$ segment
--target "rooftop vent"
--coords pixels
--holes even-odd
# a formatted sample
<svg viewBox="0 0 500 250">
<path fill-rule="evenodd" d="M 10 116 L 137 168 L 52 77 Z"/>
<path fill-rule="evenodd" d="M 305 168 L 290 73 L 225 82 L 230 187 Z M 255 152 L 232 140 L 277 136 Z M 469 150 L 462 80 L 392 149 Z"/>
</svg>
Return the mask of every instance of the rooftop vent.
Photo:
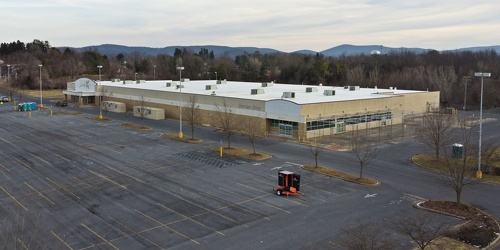
<svg viewBox="0 0 500 250">
<path fill-rule="evenodd" d="M 318 91 L 317 87 L 306 87 L 306 91 L 307 93 L 314 92 L 318 92 Z"/>
<path fill-rule="evenodd" d="M 295 92 L 283 92 L 282 98 L 295 98 Z"/>
<path fill-rule="evenodd" d="M 206 85 L 206 90 L 216 90 L 217 89 L 217 85 Z"/>
<path fill-rule="evenodd" d="M 334 96 L 335 94 L 335 90 L 324 90 L 324 93 L 322 93 L 326 96 Z"/>
<path fill-rule="evenodd" d="M 251 89 L 251 95 L 265 94 L 264 93 L 264 89 Z"/>
<path fill-rule="evenodd" d="M 360 86 L 349 86 L 349 90 L 352 91 L 356 91 L 360 89 Z"/>
<path fill-rule="evenodd" d="M 262 87 L 272 87 L 274 83 L 275 82 L 264 82 L 266 83 L 262 83 Z"/>
</svg>

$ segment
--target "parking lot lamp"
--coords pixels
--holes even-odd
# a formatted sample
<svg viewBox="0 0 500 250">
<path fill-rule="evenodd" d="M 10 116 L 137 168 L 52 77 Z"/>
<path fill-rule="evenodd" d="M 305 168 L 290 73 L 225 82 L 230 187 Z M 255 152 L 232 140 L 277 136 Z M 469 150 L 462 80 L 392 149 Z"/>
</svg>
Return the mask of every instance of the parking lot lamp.
<svg viewBox="0 0 500 250">
<path fill-rule="evenodd" d="M 180 99 L 179 106 L 180 111 L 179 126 L 180 129 L 179 134 L 179 138 L 183 138 L 182 127 L 182 80 L 181 73 L 183 69 L 184 71 L 184 67 L 180 66 L 182 67 L 178 67 L 175 69 L 179 70 L 179 101 Z"/>
<path fill-rule="evenodd" d="M 102 119 L 102 95 L 101 91 L 102 93 L 101 78 L 101 73 L 102 65 L 98 65 L 97 67 L 99 72 L 99 85 L 100 87 L 99 92 L 100 90 L 99 99 L 99 119 Z"/>
<path fill-rule="evenodd" d="M 482 116 L 483 96 L 483 81 L 484 77 L 491 77 L 491 73 L 481 72 L 477 72 L 473 75 L 480 78 L 481 76 L 481 83 L 480 112 L 480 122 L 479 135 L 478 154 L 478 168 L 476 174 L 476 178 L 480 179 L 482 178 L 481 165 L 481 151 L 482 131 Z"/>
<path fill-rule="evenodd" d="M 42 91 L 42 66 L 44 65 L 40 64 L 38 66 L 40 70 L 39 69 L 40 75 L 40 81 L 39 79 L 40 83 L 40 108 L 43 108 L 43 104 Z"/>
</svg>

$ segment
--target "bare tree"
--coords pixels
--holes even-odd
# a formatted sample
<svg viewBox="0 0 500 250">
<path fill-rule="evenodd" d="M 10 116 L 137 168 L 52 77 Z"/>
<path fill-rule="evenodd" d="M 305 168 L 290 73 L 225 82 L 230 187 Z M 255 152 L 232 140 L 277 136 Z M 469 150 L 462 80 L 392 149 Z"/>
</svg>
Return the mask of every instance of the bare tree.
<svg viewBox="0 0 500 250">
<path fill-rule="evenodd" d="M 139 106 L 137 106 L 136 112 L 138 113 L 141 120 L 141 124 L 143 124 L 144 119 L 147 113 L 147 107 L 145 106 L 146 104 L 144 96 L 141 95 L 139 102 Z"/>
<path fill-rule="evenodd" d="M 251 121 L 253 120 L 251 118 L 247 118 L 243 123 L 243 130 L 244 132 L 247 136 L 249 140 L 252 145 L 253 150 L 253 154 L 255 155 L 257 154 L 256 151 L 255 144 L 257 140 L 260 136 L 260 130 L 259 123 L 255 121 Z"/>
<path fill-rule="evenodd" d="M 446 114 L 427 113 L 423 115 L 422 122 L 417 128 L 416 131 L 417 139 L 426 145 L 435 150 L 435 154 L 436 158 L 439 158 L 440 152 L 444 146 L 450 144 L 451 131 L 453 127 L 453 121 L 451 116 Z"/>
<path fill-rule="evenodd" d="M 318 161 L 319 155 L 323 150 L 325 146 L 324 144 L 314 142 L 310 142 L 309 145 L 310 150 L 313 156 L 314 156 L 315 162 L 315 167 L 318 167 Z"/>
<path fill-rule="evenodd" d="M 365 81 L 365 70 L 363 66 L 357 66 L 355 67 L 347 70 L 347 80 L 349 84 L 362 85 L 364 85 Z"/>
<path fill-rule="evenodd" d="M 110 103 L 107 101 L 105 101 L 104 97 L 112 97 L 110 96 L 114 95 L 106 90 L 105 90 L 102 97 L 100 101 L 101 101 L 100 106 L 101 110 L 105 113 L 107 119 L 108 117 L 108 112 L 110 111 L 111 107 L 111 103 Z"/>
<path fill-rule="evenodd" d="M 428 80 L 432 85 L 436 89 L 440 91 L 441 101 L 446 103 L 450 100 L 452 91 L 453 83 L 455 83 L 458 77 L 453 66 L 450 65 L 446 66 L 441 65 L 437 67 L 433 66 L 427 66 L 427 72 Z"/>
<path fill-rule="evenodd" d="M 227 148 L 231 148 L 230 144 L 230 140 L 232 136 L 236 133 L 237 125 L 238 127 L 239 122 L 236 115 L 233 111 L 227 104 L 224 98 L 223 101 L 222 107 L 216 104 L 214 105 L 214 109 L 215 113 L 214 116 L 215 122 L 223 131 L 225 135 L 228 144 Z"/>
<path fill-rule="evenodd" d="M 7 216 L 0 221 L 0 249 L 44 249 L 48 246 L 43 237 L 40 237 L 44 230 L 41 226 L 39 221 L 41 214 L 39 213 L 34 214 L 35 217 L 31 219 L 29 213 L 18 211 L 15 215 Z"/>
<path fill-rule="evenodd" d="M 377 227 L 371 226 L 370 223 L 364 223 L 357 221 L 356 226 L 344 230 L 338 242 L 344 247 L 349 250 L 386 250 L 397 249 L 395 242 L 387 238 L 383 235 L 381 230 Z"/>
<path fill-rule="evenodd" d="M 379 150 L 379 148 L 375 145 L 370 144 L 358 137 L 354 137 L 356 138 L 351 138 L 351 150 L 355 157 L 357 163 L 359 163 L 360 169 L 360 173 L 359 178 L 362 179 L 363 177 L 363 172 L 364 168 L 368 166 L 376 157 Z"/>
<path fill-rule="evenodd" d="M 194 139 L 194 135 L 195 129 L 197 126 L 201 125 L 201 117 L 202 113 L 198 103 L 197 96 L 193 95 L 191 95 L 188 101 L 183 110 L 183 116 L 187 122 L 191 129 L 191 139 Z"/>
<path fill-rule="evenodd" d="M 459 207 L 461 204 L 461 195 L 464 187 L 478 183 L 474 178 L 470 177 L 470 173 L 474 165 L 474 157 L 477 152 L 475 142 L 477 130 L 475 128 L 476 121 L 471 121 L 465 117 L 461 117 L 459 121 L 460 128 L 458 132 L 453 135 L 455 135 L 454 140 L 462 143 L 463 157 L 457 157 L 451 158 L 452 154 L 449 149 L 450 147 L 445 148 L 445 152 L 447 156 L 445 159 L 447 169 L 440 177 L 440 182 L 444 185 L 454 190 L 456 195 L 456 202 Z"/>
<path fill-rule="evenodd" d="M 487 172 L 491 175 L 495 174 L 495 169 L 494 164 L 500 162 L 500 145 L 491 143 L 484 143 L 482 146 L 482 156 L 484 167 L 487 168 Z"/>
<path fill-rule="evenodd" d="M 398 231 L 408 236 L 417 244 L 419 249 L 424 250 L 428 246 L 432 246 L 432 241 L 440 237 L 443 233 L 447 231 L 448 227 L 445 223 L 439 223 L 436 215 L 430 214 L 426 212 L 420 212 L 415 216 L 410 216 L 400 221 L 396 221 L 394 225 Z"/>
</svg>

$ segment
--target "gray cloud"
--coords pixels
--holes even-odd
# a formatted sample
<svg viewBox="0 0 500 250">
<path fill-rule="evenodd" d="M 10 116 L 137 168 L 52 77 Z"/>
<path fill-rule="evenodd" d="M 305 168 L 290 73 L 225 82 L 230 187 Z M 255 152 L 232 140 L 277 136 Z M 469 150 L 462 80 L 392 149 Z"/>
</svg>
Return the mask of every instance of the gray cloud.
<svg viewBox="0 0 500 250">
<path fill-rule="evenodd" d="M 352 1 L 328 0 L 307 1 L 303 0 L 248 1 L 236 0 L 142 0 L 110 0 L 106 1 L 88 0 L 54 0 L 28 1 L 3 0 L 0 6 L 3 11 L 2 21 L 3 31 L 1 43 L 19 40 L 26 42 L 36 39 L 47 40 L 54 46 L 82 46 L 109 43 L 158 47 L 174 45 L 198 45 L 211 44 L 233 46 L 248 46 L 269 47 L 287 51 L 303 49 L 322 50 L 345 43 L 356 44 L 380 44 L 388 46 L 420 47 L 440 49 L 499 44 L 500 36 L 497 31 L 500 27 L 499 6 L 496 1 L 484 0 L 473 2 L 463 0 L 455 1 L 394 1 L 356 0 Z"/>
</svg>

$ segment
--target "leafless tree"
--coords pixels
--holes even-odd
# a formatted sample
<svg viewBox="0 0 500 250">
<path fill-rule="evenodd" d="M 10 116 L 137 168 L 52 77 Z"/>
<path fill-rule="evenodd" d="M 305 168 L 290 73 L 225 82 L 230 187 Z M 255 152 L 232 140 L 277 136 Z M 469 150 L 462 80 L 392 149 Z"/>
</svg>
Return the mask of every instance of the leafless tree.
<svg viewBox="0 0 500 250">
<path fill-rule="evenodd" d="M 200 108 L 198 102 L 197 96 L 193 95 L 191 95 L 188 101 L 183 110 L 183 116 L 190 127 L 191 129 L 191 139 L 194 139 L 194 135 L 195 129 L 196 127 L 201 125 L 201 117 L 202 113 Z"/>
<path fill-rule="evenodd" d="M 101 98 L 100 102 L 100 107 L 105 114 L 107 119 L 108 117 L 108 112 L 110 111 L 111 107 L 111 103 L 110 103 L 107 101 L 105 101 L 105 97 L 111 97 L 113 95 L 112 93 L 105 90 L 102 97 Z"/>
<path fill-rule="evenodd" d="M 364 67 L 362 66 L 357 66 L 355 67 L 347 70 L 347 80 L 349 84 L 358 85 L 364 85 L 365 79 L 366 79 L 365 76 Z"/>
<path fill-rule="evenodd" d="M 349 250 L 386 250 L 397 249 L 395 242 L 386 237 L 378 227 L 375 227 L 369 223 L 364 223 L 357 221 L 355 226 L 344 230 L 339 240 L 340 245 L 344 247 Z"/>
<path fill-rule="evenodd" d="M 40 213 L 35 214 L 35 218 L 30 218 L 29 212 L 20 211 L 10 216 L 6 216 L 0 220 L 0 249 L 45 249 L 47 245 L 43 238 L 39 236 L 44 232 L 39 223 L 40 217 Z"/>
<path fill-rule="evenodd" d="M 439 158 L 442 148 L 446 145 L 450 144 L 451 131 L 453 127 L 453 120 L 451 115 L 443 114 L 431 113 L 427 113 L 423 115 L 422 124 L 419 125 L 416 130 L 417 139 L 434 150 L 436 158 Z"/>
<path fill-rule="evenodd" d="M 408 236 L 417 244 L 419 249 L 423 250 L 427 247 L 432 245 L 432 241 L 440 237 L 443 233 L 447 231 L 448 227 L 445 223 L 439 223 L 436 215 L 425 212 L 420 212 L 413 216 L 409 216 L 404 219 L 400 221 L 396 221 L 394 225 L 398 231 Z"/>
<path fill-rule="evenodd" d="M 442 102 L 448 102 L 451 96 L 453 84 L 456 82 L 458 77 L 453 66 L 450 65 L 446 66 L 441 65 L 437 67 L 433 66 L 427 66 L 427 72 L 428 80 L 432 85 L 436 89 L 440 91 L 441 99 Z"/>
<path fill-rule="evenodd" d="M 320 154 L 323 150 L 325 147 L 325 145 L 320 143 L 312 142 L 312 140 L 309 144 L 310 151 L 314 157 L 315 161 L 315 167 L 318 167 L 318 159 Z"/>
<path fill-rule="evenodd" d="M 487 171 L 490 175 L 495 174 L 495 169 L 494 164 L 500 162 L 500 145 L 493 143 L 484 143 L 483 141 L 482 150 L 482 155 L 483 163 L 482 163 L 485 168 L 487 168 Z"/>
<path fill-rule="evenodd" d="M 141 124 L 143 124 L 143 122 L 148 110 L 147 111 L 146 102 L 144 96 L 141 95 L 140 99 L 139 100 L 139 106 L 136 107 L 136 111 L 138 114 L 141 120 Z"/>
<path fill-rule="evenodd" d="M 476 121 L 465 117 L 459 117 L 459 124 L 460 127 L 453 137 L 456 142 L 461 142 L 463 151 L 463 158 L 456 157 L 452 158 L 451 147 L 446 147 L 444 151 L 447 157 L 445 159 L 447 169 L 440 177 L 440 182 L 445 186 L 454 190 L 456 195 L 456 202 L 459 207 L 461 204 L 461 195 L 464 187 L 478 183 L 474 178 L 470 177 L 470 173 L 474 165 L 474 157 L 477 152 L 477 148 L 475 143 L 476 139 L 477 130 L 475 129 Z"/>
<path fill-rule="evenodd" d="M 215 123 L 221 128 L 225 135 L 228 145 L 227 143 L 227 148 L 231 148 L 231 146 L 230 141 L 232 136 L 236 133 L 237 127 L 239 124 L 239 122 L 236 115 L 226 102 L 224 98 L 222 106 L 220 106 L 216 104 L 214 106 L 214 115 Z"/>
<path fill-rule="evenodd" d="M 371 145 L 373 144 L 366 143 L 366 140 L 358 137 L 354 137 L 352 138 L 351 139 L 351 150 L 355 157 L 356 162 L 359 163 L 360 169 L 360 173 L 359 178 L 362 179 L 363 177 L 363 171 L 365 167 L 369 166 L 369 165 L 377 156 L 379 149 L 376 145 Z"/>
<path fill-rule="evenodd" d="M 259 123 L 255 121 L 254 122 L 251 118 L 247 118 L 243 123 L 243 130 L 244 132 L 247 136 L 249 140 L 252 145 L 253 150 L 253 154 L 255 155 L 257 154 L 256 151 L 255 144 L 258 138 L 260 138 L 260 131 Z"/>
</svg>

